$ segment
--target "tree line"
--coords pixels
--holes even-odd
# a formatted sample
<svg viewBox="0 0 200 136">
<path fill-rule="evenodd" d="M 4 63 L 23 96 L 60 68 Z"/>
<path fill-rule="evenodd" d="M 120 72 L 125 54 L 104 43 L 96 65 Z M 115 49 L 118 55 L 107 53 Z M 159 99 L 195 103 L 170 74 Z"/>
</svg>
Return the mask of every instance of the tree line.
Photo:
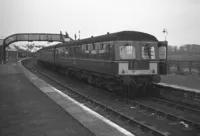
<svg viewBox="0 0 200 136">
<path fill-rule="evenodd" d="M 168 46 L 168 50 L 169 54 L 171 52 L 200 52 L 200 45 L 196 44 L 184 44 L 186 45 L 178 46 L 174 46 L 170 45 Z"/>
</svg>

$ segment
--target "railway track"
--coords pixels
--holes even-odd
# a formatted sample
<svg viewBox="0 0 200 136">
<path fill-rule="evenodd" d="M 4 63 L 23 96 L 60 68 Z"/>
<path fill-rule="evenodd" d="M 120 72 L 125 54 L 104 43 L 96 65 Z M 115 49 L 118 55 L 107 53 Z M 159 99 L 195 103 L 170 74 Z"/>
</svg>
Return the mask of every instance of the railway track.
<svg viewBox="0 0 200 136">
<path fill-rule="evenodd" d="M 169 101 L 170 100 L 164 100 L 160 98 L 156 98 L 152 97 L 150 99 L 153 101 L 157 101 L 157 102 L 165 104 L 176 109 L 183 110 L 181 111 L 185 110 L 184 111 L 192 112 L 198 116 L 200 116 L 200 107 L 191 107 L 186 104 L 182 103 L 181 104 Z"/>
<path fill-rule="evenodd" d="M 110 118 L 123 126 L 131 132 L 137 135 L 153 135 L 157 136 L 157 135 L 161 136 L 174 135 L 195 135 L 200 132 L 197 130 L 200 129 L 200 125 L 193 120 L 185 119 L 187 117 L 174 115 L 174 113 L 169 113 L 169 108 L 165 105 L 169 105 L 175 109 L 183 109 L 191 112 L 197 119 L 199 116 L 199 111 L 196 109 L 192 109 L 188 107 L 184 107 L 183 105 L 179 105 L 174 103 L 161 100 L 154 98 L 147 99 L 143 100 L 134 100 L 126 99 L 104 92 L 104 96 L 101 92 L 101 96 L 96 94 L 91 96 L 92 93 L 88 93 L 88 91 L 83 91 L 83 89 L 78 89 L 72 85 L 66 85 L 66 81 L 62 80 L 55 76 L 48 76 L 52 75 L 42 69 L 37 67 L 36 67 L 30 71 L 37 71 L 43 76 L 54 86 L 62 91 L 67 94 L 96 111 L 99 112 L 108 118 Z M 96 92 L 99 90 L 92 87 L 89 87 L 91 91 Z M 163 106 L 163 103 L 167 108 L 165 109 L 157 108 Z M 189 126 L 181 126 L 181 121 L 182 123 Z"/>
</svg>

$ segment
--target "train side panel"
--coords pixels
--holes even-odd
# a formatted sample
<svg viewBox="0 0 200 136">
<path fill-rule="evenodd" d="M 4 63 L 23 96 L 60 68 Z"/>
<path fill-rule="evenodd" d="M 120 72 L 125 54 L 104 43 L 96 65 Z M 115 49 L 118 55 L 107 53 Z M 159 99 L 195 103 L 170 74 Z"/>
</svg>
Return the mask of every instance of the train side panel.
<svg viewBox="0 0 200 136">
<path fill-rule="evenodd" d="M 72 68 L 76 69 L 89 71 L 93 72 L 106 74 L 109 75 L 116 76 L 117 72 L 117 68 L 118 66 L 117 62 L 114 62 L 114 53 L 113 55 L 114 49 L 114 41 L 110 41 L 106 42 L 100 43 L 95 43 L 96 47 L 92 47 L 94 46 L 92 44 L 88 44 L 87 50 L 84 44 L 80 49 L 78 52 L 74 53 L 76 51 L 70 52 L 73 54 L 65 55 L 64 52 L 66 51 L 66 47 L 57 47 L 56 50 L 57 50 L 56 55 L 55 64 L 60 67 L 65 67 Z M 74 48 L 78 48 L 78 46 L 77 46 Z M 102 45 L 102 48 L 99 47 Z M 108 46 L 109 44 L 109 47 L 105 47 Z"/>
<path fill-rule="evenodd" d="M 37 60 L 40 60 L 44 62 L 51 63 L 49 64 L 53 64 L 53 60 L 54 60 L 53 56 L 53 52 L 48 50 L 40 50 L 39 55 L 39 59 Z"/>
<path fill-rule="evenodd" d="M 56 59 L 56 65 L 62 67 L 75 68 L 73 69 L 85 70 L 94 72 L 101 73 L 109 75 L 116 76 L 118 64 L 117 62 L 108 61 L 104 60 L 100 60 L 86 59 L 67 58 L 62 58 L 64 59 Z"/>
</svg>

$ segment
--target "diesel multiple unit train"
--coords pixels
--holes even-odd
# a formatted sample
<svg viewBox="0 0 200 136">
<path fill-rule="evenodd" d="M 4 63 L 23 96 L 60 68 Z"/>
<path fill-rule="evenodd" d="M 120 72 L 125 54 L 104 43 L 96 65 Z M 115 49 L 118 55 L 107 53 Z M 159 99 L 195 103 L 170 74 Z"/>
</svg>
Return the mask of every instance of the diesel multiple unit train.
<svg viewBox="0 0 200 136">
<path fill-rule="evenodd" d="M 78 78 L 98 87 L 102 87 L 111 91 L 115 91 L 121 95 L 128 97 L 135 97 L 139 95 L 157 95 L 157 93 L 153 87 L 155 83 L 157 83 L 161 81 L 160 75 L 164 75 L 167 74 L 167 41 L 158 41 L 156 37 L 146 33 L 133 31 L 123 31 L 121 32 L 113 33 L 95 37 L 84 39 L 72 41 L 68 43 L 58 44 L 53 46 L 45 47 L 39 50 L 36 54 L 39 63 L 42 63 L 48 67 L 52 68 L 61 72 L 64 74 L 73 76 Z"/>
</svg>

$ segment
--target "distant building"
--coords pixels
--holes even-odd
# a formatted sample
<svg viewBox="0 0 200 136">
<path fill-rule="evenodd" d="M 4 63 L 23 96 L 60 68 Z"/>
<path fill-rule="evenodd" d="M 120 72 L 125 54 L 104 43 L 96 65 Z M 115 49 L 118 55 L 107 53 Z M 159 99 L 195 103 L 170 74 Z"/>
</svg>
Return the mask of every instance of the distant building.
<svg viewBox="0 0 200 136">
<path fill-rule="evenodd" d="M 185 46 L 181 46 L 180 49 L 181 52 L 187 51 L 186 47 Z"/>
<path fill-rule="evenodd" d="M 173 46 L 169 45 L 168 46 L 168 52 L 172 52 L 173 50 Z"/>
<path fill-rule="evenodd" d="M 172 52 L 177 52 L 178 51 L 178 47 L 176 46 L 172 46 L 171 45 L 170 50 L 168 45 L 168 50 L 169 50 Z"/>
<path fill-rule="evenodd" d="M 200 52 L 200 45 L 194 44 L 184 44 L 186 45 L 182 45 L 180 48 L 181 51 L 188 52 Z"/>
<path fill-rule="evenodd" d="M 178 51 L 178 47 L 176 46 L 168 45 L 168 52 L 174 52 Z"/>
</svg>

